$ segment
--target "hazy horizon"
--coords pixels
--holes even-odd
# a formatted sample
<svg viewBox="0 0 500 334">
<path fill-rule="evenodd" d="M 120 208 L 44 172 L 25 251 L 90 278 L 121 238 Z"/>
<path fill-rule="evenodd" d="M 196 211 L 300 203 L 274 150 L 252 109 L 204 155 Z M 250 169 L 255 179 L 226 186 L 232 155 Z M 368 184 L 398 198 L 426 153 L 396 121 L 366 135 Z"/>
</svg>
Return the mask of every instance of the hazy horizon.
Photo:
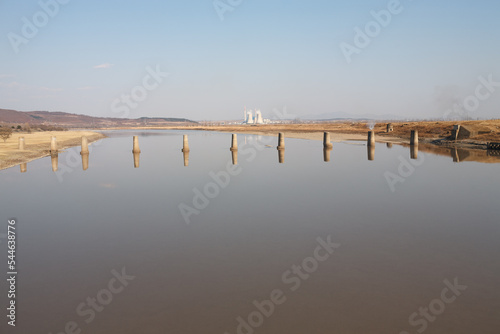
<svg viewBox="0 0 500 334">
<path fill-rule="evenodd" d="M 317 1 L 310 3 L 299 1 L 196 1 L 192 2 L 150 1 L 141 3 L 133 1 L 84 2 L 55 0 L 0 2 L 0 45 L 3 57 L 0 66 L 0 108 L 24 111 L 47 110 L 106 117 L 176 117 L 196 120 L 211 119 L 237 119 L 242 117 L 243 109 L 260 109 L 265 117 L 270 117 L 275 109 L 304 119 L 311 115 L 342 113 L 353 115 L 394 115 L 406 118 L 439 118 L 455 113 L 475 118 L 497 118 L 500 101 L 500 72 L 496 63 L 500 55 L 500 46 L 496 42 L 500 36 L 500 5 L 492 1 L 458 1 L 451 4 L 443 1 L 336 1 Z"/>
</svg>

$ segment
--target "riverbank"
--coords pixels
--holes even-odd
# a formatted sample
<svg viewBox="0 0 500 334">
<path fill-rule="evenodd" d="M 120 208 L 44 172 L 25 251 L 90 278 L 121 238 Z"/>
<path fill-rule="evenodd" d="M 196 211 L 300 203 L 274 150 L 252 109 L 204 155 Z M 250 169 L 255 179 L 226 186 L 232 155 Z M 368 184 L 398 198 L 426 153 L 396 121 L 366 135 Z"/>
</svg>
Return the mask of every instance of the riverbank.
<svg viewBox="0 0 500 334">
<path fill-rule="evenodd" d="M 200 126 L 202 125 L 167 127 L 140 127 L 140 129 L 155 130 L 192 130 L 240 133 L 275 136 L 280 132 L 284 133 L 285 137 L 317 140 L 321 140 L 324 132 L 330 132 L 333 143 L 347 140 L 363 141 L 367 140 L 367 132 L 371 129 L 376 132 L 376 142 L 400 144 L 409 144 L 412 130 L 418 130 L 420 143 L 427 143 L 435 145 L 456 148 L 486 149 L 488 142 L 500 142 L 500 120 L 480 120 L 478 121 L 426 121 L 404 122 L 392 122 L 393 131 L 387 133 L 387 122 L 383 122 L 370 124 L 366 122 L 336 121 L 310 124 L 279 124 L 247 125 L 237 124 Z M 471 136 L 457 140 L 449 140 L 455 125 L 460 125 L 474 132 Z M 112 128 L 116 130 L 126 128 Z"/>
<path fill-rule="evenodd" d="M 12 167 L 20 164 L 29 162 L 49 155 L 51 137 L 56 136 L 59 151 L 71 147 L 81 145 L 81 136 L 87 137 L 89 143 L 105 138 L 105 135 L 94 131 L 51 131 L 49 132 L 23 133 L 15 133 L 8 139 L 4 142 L 0 139 L 0 170 Z M 19 137 L 25 137 L 25 150 L 18 150 L 18 143 Z"/>
</svg>

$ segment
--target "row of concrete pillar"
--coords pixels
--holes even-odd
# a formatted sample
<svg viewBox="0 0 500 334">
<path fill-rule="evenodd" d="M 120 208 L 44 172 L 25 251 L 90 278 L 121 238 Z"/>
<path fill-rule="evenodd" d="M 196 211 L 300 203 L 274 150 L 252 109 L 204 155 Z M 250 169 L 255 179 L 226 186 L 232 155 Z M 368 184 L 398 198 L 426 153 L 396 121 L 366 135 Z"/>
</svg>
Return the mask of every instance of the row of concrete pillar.
<svg viewBox="0 0 500 334">
<path fill-rule="evenodd" d="M 54 172 L 58 171 L 58 152 L 50 154 L 51 158 L 52 169 Z M 89 164 L 89 152 L 85 153 L 81 153 L 82 161 L 82 169 L 87 171 Z M 133 151 L 134 168 L 139 168 L 140 164 L 140 150 Z M 233 165 L 238 165 L 238 151 L 234 145 L 231 148 L 232 161 Z M 331 147 L 323 147 L 323 157 L 325 162 L 330 162 L 330 157 L 332 149 Z M 410 155 L 411 159 L 418 159 L 418 145 L 410 145 Z M 367 146 L 368 161 L 373 161 L 375 158 L 375 146 Z M 283 165 L 285 158 L 285 149 L 277 149 L 278 153 L 278 162 Z M 184 166 L 189 166 L 189 151 L 183 149 L 183 154 Z M 27 170 L 27 163 L 20 164 L 21 173 L 25 173 Z M 392 147 L 392 143 L 387 143 L 387 147 L 390 148 Z"/>
<path fill-rule="evenodd" d="M 418 136 L 418 130 L 411 130 L 410 141 L 410 145 L 418 145 L 419 141 Z M 370 131 L 368 132 L 368 136 L 367 145 L 370 146 L 374 146 L 375 144 L 375 133 L 374 131 Z"/>
<path fill-rule="evenodd" d="M 88 144 L 88 139 L 84 136 L 82 136 L 81 141 L 81 154 L 84 154 L 89 153 Z M 53 154 L 57 153 L 58 151 L 57 138 L 53 136 L 52 138 L 51 136 L 50 149 L 50 153 Z M 18 142 L 18 149 L 21 150 L 25 150 L 25 138 L 23 137 L 19 137 Z"/>
<path fill-rule="evenodd" d="M 330 153 L 333 147 L 331 140 L 330 133 L 324 131 L 323 144 L 324 162 L 330 162 Z M 58 150 L 56 137 L 51 137 L 50 150 L 53 171 L 58 171 Z M 85 136 L 81 138 L 81 146 L 82 166 L 83 170 L 87 170 L 89 157 L 88 140 Z M 412 159 L 417 159 L 418 155 L 418 132 L 412 129 L 411 136 L 411 149 L 410 154 Z M 368 160 L 374 160 L 375 148 L 375 135 L 374 131 L 368 131 Z M 140 151 L 138 136 L 133 136 L 133 143 L 134 167 L 137 168 L 139 167 L 141 149 Z M 278 133 L 278 147 L 277 145 L 279 163 L 284 163 L 284 154 L 285 146 L 284 133 Z M 231 146 L 230 149 L 232 153 L 232 160 L 233 164 L 237 164 L 238 155 L 237 154 L 238 149 L 237 134 L 232 134 Z M 189 166 L 189 148 L 188 135 L 183 135 L 183 146 L 182 150 L 184 158 L 184 166 Z M 19 137 L 19 150 L 25 150 L 25 141 L 24 137 Z M 26 172 L 27 168 L 27 163 L 21 164 L 21 172 Z"/>
<path fill-rule="evenodd" d="M 325 148 L 331 148 L 334 146 L 331 144 L 330 133 L 324 131 L 324 136 L 323 143 Z M 281 150 L 285 149 L 285 140 L 284 133 L 278 133 L 278 144 L 277 149 Z M 238 150 L 237 134 L 232 134 L 232 137 L 230 151 L 234 151 Z M 139 147 L 138 136 L 133 136 L 133 153 L 139 153 L 141 152 Z M 190 151 L 189 147 L 188 136 L 184 134 L 183 139 L 183 145 L 182 152 L 188 152 Z"/>
<path fill-rule="evenodd" d="M 81 139 L 81 154 L 89 153 L 88 146 L 88 139 L 84 135 Z M 324 148 L 332 148 L 330 133 L 324 132 L 323 140 L 323 144 Z M 418 145 L 418 130 L 411 130 L 410 145 Z M 278 133 L 278 144 L 277 149 L 281 150 L 285 148 L 285 142 L 284 133 Z M 58 148 L 57 141 L 56 137 L 51 137 L 50 150 L 51 154 L 58 152 Z M 375 146 L 375 131 L 369 131 L 368 134 L 367 146 Z M 139 146 L 138 136 L 133 136 L 133 153 L 141 153 Z M 182 152 L 189 152 L 188 136 L 184 134 L 183 139 L 183 145 Z M 237 138 L 237 134 L 232 134 L 231 150 L 238 150 Z M 18 146 L 19 150 L 25 150 L 25 137 L 19 137 L 19 142 Z"/>
<path fill-rule="evenodd" d="M 53 136 L 50 143 L 50 150 L 49 150 L 51 157 L 52 169 L 54 172 L 58 170 L 58 151 L 57 138 Z M 82 166 L 83 170 L 87 170 L 88 168 L 89 149 L 88 148 L 88 139 L 84 135 L 81 139 L 81 151 L 80 153 L 82 157 Z M 18 149 L 22 151 L 25 150 L 25 137 L 19 137 L 18 142 Z M 27 163 L 21 163 L 20 166 L 21 172 L 24 173 L 27 171 Z"/>
<path fill-rule="evenodd" d="M 332 148 L 330 133 L 324 131 L 323 144 L 325 148 Z M 81 140 L 81 154 L 89 153 L 88 146 L 88 142 L 87 138 L 83 136 Z M 418 130 L 411 130 L 410 145 L 418 145 Z M 57 138 L 52 136 L 50 146 L 50 153 L 55 153 L 58 151 Z M 284 133 L 278 133 L 278 144 L 277 149 L 285 149 L 285 144 Z M 371 146 L 375 145 L 375 131 L 369 131 L 368 136 L 367 145 Z M 138 136 L 133 136 L 133 153 L 140 153 L 139 143 Z M 231 150 L 238 150 L 237 138 L 237 134 L 232 134 Z M 188 136 L 184 134 L 183 139 L 183 147 L 182 152 L 189 152 Z M 25 150 L 25 137 L 19 137 L 18 150 Z"/>
</svg>

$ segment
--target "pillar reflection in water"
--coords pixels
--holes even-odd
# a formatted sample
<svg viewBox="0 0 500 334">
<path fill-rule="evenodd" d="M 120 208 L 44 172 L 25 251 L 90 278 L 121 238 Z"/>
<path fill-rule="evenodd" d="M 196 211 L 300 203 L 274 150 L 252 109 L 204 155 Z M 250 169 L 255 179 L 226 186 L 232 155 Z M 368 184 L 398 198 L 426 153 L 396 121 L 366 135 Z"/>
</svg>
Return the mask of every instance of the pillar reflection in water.
<svg viewBox="0 0 500 334">
<path fill-rule="evenodd" d="M 451 150 L 451 154 L 453 159 L 453 162 L 457 163 L 461 162 L 461 160 L 457 149 L 456 148 L 452 148 Z"/>
<path fill-rule="evenodd" d="M 282 164 L 284 163 L 284 158 L 285 150 L 283 149 L 277 149 L 278 153 L 279 163 Z"/>
<path fill-rule="evenodd" d="M 411 145 L 410 148 L 410 158 L 414 160 L 418 159 L 418 145 Z"/>
<path fill-rule="evenodd" d="M 55 173 L 58 169 L 58 153 L 51 153 L 51 159 L 52 169 Z"/>
<path fill-rule="evenodd" d="M 85 172 L 88 168 L 89 160 L 89 153 L 81 153 L 82 161 L 82 168 Z"/>
<path fill-rule="evenodd" d="M 232 157 L 232 161 L 233 165 L 237 165 L 238 163 L 238 150 L 237 135 L 235 134 L 232 135 L 231 147 L 230 149 Z M 246 141 L 246 136 L 245 139 Z"/>
<path fill-rule="evenodd" d="M 278 136 L 278 144 L 277 149 L 278 153 L 279 163 L 284 163 L 284 154 L 285 146 L 284 133 L 279 133 Z"/>
<path fill-rule="evenodd" d="M 324 162 L 330 162 L 330 154 L 332 150 L 332 148 L 324 147 L 323 150 Z"/>
<path fill-rule="evenodd" d="M 387 148 L 391 149 L 393 146 L 393 144 L 391 143 L 386 143 Z"/>
<path fill-rule="evenodd" d="M 369 146 L 367 147 L 368 159 L 370 161 L 374 161 L 375 155 L 375 146 L 373 145 L 374 146 Z"/>
<path fill-rule="evenodd" d="M 232 150 L 231 153 L 232 157 L 232 161 L 233 165 L 237 165 L 238 163 L 238 151 L 236 150 Z"/>
<path fill-rule="evenodd" d="M 27 163 L 23 163 L 21 164 L 20 165 L 20 169 L 21 173 L 23 173 L 27 172 Z"/>
<path fill-rule="evenodd" d="M 134 164 L 134 168 L 139 168 L 140 156 L 140 152 L 134 152 L 133 154 Z"/>
<path fill-rule="evenodd" d="M 185 167 L 189 166 L 189 149 L 188 151 L 184 151 L 183 149 L 183 157 L 184 165 Z"/>
</svg>

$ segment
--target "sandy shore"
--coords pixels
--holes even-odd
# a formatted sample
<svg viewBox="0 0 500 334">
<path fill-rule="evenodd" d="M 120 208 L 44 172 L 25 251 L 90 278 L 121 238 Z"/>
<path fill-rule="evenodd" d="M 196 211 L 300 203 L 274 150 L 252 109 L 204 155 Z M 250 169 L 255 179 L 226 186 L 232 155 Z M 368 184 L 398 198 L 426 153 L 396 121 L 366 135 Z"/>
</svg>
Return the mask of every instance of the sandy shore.
<svg viewBox="0 0 500 334">
<path fill-rule="evenodd" d="M 54 131 L 52 132 L 20 133 L 14 133 L 5 143 L 0 139 L 0 170 L 41 158 L 49 155 L 51 137 L 56 136 L 59 150 L 71 147 L 81 145 L 81 136 L 87 137 L 89 143 L 105 138 L 103 134 L 91 131 Z M 18 149 L 18 137 L 25 137 L 25 150 L 22 151 Z"/>
</svg>

